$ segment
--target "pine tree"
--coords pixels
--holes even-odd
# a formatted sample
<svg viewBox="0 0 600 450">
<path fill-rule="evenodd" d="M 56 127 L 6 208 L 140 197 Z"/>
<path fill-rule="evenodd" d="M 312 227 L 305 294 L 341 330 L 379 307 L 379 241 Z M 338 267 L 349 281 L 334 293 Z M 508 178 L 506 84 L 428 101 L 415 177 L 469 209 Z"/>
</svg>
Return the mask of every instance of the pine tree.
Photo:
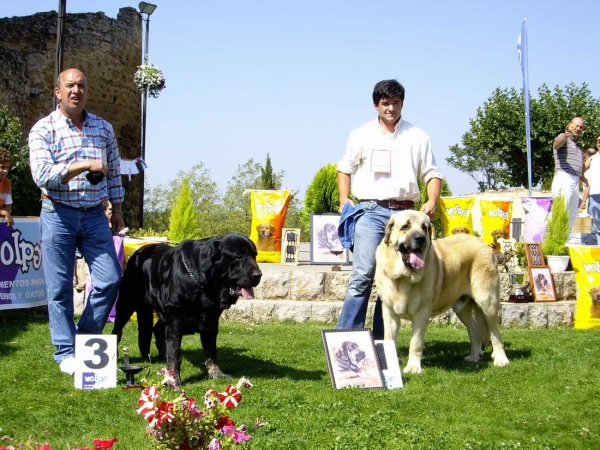
<svg viewBox="0 0 600 450">
<path fill-rule="evenodd" d="M 270 156 L 271 155 L 267 154 L 265 166 L 263 169 L 261 166 L 261 189 L 266 190 L 274 190 L 278 188 L 273 174 L 273 170 L 271 162 Z"/>
<path fill-rule="evenodd" d="M 173 207 L 171 211 L 170 222 L 170 228 L 168 234 L 169 240 L 179 242 L 186 239 L 198 239 L 200 232 L 197 213 L 192 200 L 189 179 L 184 179 L 181 184 L 180 190 Z"/>
</svg>

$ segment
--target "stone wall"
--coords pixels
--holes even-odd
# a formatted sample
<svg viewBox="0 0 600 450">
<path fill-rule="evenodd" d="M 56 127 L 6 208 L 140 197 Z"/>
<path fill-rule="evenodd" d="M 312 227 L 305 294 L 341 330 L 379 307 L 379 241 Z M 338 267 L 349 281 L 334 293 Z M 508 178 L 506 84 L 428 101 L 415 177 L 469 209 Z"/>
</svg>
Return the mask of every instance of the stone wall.
<svg viewBox="0 0 600 450">
<path fill-rule="evenodd" d="M 90 86 L 90 95 L 87 105 L 89 111 L 106 119 L 113 125 L 122 156 L 130 159 L 139 156 L 141 143 L 141 97 L 133 83 L 133 75 L 141 61 L 142 47 L 142 30 L 140 14 L 132 7 L 121 8 L 116 19 L 108 17 L 102 12 L 94 13 L 67 14 L 64 26 L 64 68 L 76 67 L 86 73 Z M 23 132 L 27 134 L 35 122 L 53 110 L 57 17 L 57 13 L 53 11 L 25 17 L 0 18 L 0 104 L 6 105 L 11 112 L 20 118 Z M 123 178 L 126 194 L 124 207 L 126 224 L 131 227 L 138 226 L 139 176 L 134 176 L 131 182 Z"/>
</svg>

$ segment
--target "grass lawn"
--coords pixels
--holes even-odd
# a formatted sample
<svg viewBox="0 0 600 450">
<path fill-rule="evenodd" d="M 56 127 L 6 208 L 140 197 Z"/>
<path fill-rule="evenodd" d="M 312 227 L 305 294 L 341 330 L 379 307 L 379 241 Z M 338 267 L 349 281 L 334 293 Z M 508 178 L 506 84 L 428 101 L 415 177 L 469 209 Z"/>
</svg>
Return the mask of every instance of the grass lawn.
<svg viewBox="0 0 600 450">
<path fill-rule="evenodd" d="M 459 326 L 432 326 L 427 333 L 422 375 L 404 376 L 404 388 L 395 390 L 332 389 L 319 331 L 333 326 L 313 323 L 285 323 L 261 325 L 222 323 L 219 338 L 219 364 L 225 372 L 234 375 L 234 380 L 246 375 L 255 387 L 245 391 L 241 404 L 230 414 L 237 424 L 254 424 L 257 419 L 269 424 L 253 431 L 249 447 L 253 449 L 565 449 L 600 449 L 600 330 L 506 328 L 502 330 L 510 365 L 503 368 L 492 367 L 489 347 L 480 363 L 468 363 L 463 360 L 470 350 L 466 330 Z M 0 311 L 0 436 L 8 435 L 25 442 L 32 434 L 36 442 L 48 441 L 54 450 L 91 445 L 93 439 L 119 437 L 115 449 L 149 449 L 151 443 L 144 433 L 146 421 L 135 412 L 140 391 L 122 389 L 83 391 L 74 389 L 72 377 L 62 373 L 53 361 L 46 314 L 43 307 L 32 310 Z M 207 380 L 197 335 L 183 338 L 182 386 L 191 397 L 202 398 L 207 387 L 222 390 L 229 382 Z M 131 348 L 131 364 L 147 365 L 138 357 L 136 325 L 132 323 L 125 328 L 124 341 L 119 345 Z M 398 341 L 398 356 L 406 360 L 410 329 L 404 327 Z M 157 361 L 149 365 L 155 373 L 165 362 Z M 124 384 L 124 375 L 119 372 L 119 381 Z"/>
</svg>

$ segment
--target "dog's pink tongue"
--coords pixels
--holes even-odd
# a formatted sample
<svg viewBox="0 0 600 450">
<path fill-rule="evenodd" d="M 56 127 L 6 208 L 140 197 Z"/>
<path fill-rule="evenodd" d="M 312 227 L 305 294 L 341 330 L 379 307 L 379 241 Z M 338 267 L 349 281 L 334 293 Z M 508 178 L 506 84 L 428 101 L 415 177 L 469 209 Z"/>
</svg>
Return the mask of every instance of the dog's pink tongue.
<svg viewBox="0 0 600 450">
<path fill-rule="evenodd" d="M 251 288 L 243 288 L 241 289 L 242 297 L 245 299 L 254 299 L 254 293 L 253 288 L 249 287 Z"/>
<path fill-rule="evenodd" d="M 410 253 L 409 263 L 412 266 L 414 270 L 418 270 L 422 268 L 424 266 L 424 262 L 422 258 L 422 254 L 419 252 Z"/>
</svg>

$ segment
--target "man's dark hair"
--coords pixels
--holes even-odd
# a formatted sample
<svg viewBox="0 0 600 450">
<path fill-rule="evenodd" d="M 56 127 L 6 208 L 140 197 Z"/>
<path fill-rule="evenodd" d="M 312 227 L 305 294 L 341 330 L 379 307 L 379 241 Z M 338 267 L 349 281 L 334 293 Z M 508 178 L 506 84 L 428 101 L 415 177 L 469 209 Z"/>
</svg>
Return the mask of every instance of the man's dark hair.
<svg viewBox="0 0 600 450">
<path fill-rule="evenodd" d="M 389 99 L 398 96 L 404 103 L 405 93 L 405 89 L 397 80 L 393 79 L 391 80 L 384 80 L 377 83 L 374 88 L 372 97 L 374 105 L 378 105 L 381 99 Z"/>
</svg>

